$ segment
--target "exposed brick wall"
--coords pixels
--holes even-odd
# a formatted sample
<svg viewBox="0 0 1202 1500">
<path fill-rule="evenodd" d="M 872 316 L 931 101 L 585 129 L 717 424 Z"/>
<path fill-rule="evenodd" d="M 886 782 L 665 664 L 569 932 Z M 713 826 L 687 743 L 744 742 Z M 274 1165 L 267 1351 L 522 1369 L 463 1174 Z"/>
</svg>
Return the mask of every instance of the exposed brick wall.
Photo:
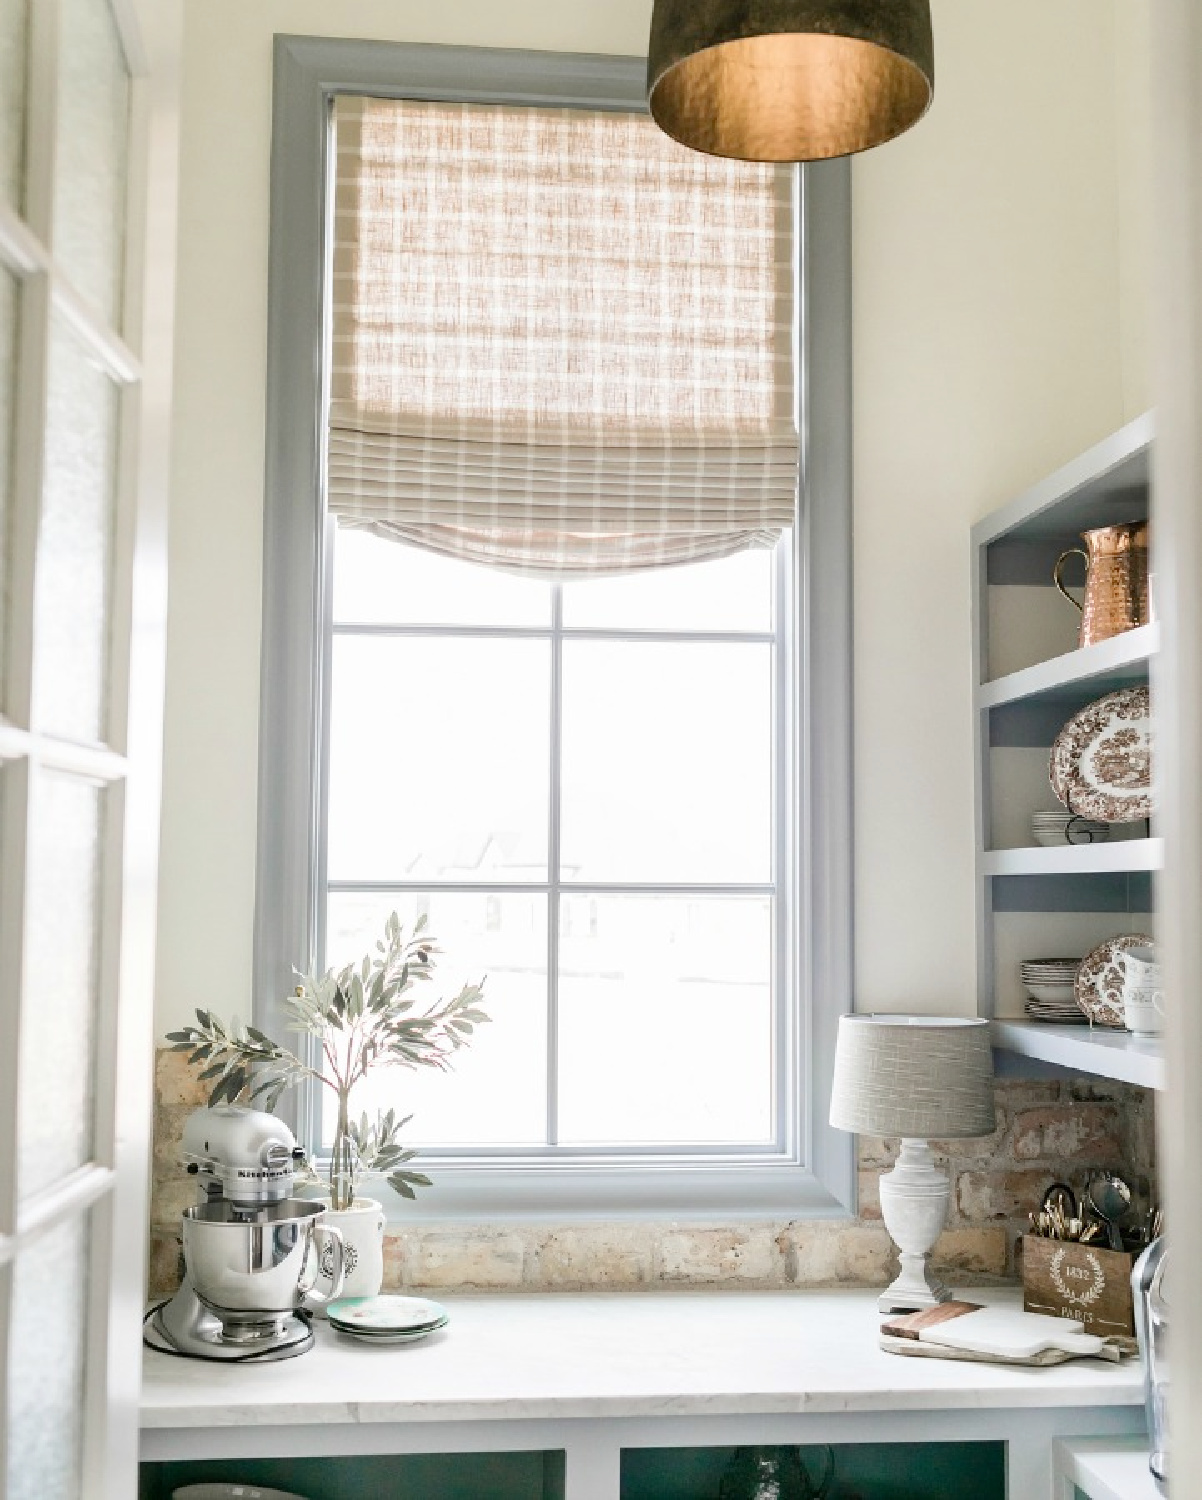
<svg viewBox="0 0 1202 1500">
<path fill-rule="evenodd" d="M 427 1225 L 391 1232 L 385 1241 L 385 1283 L 390 1289 L 580 1289 L 726 1285 L 748 1287 L 883 1285 L 896 1274 L 895 1255 L 880 1219 L 878 1179 L 895 1158 L 897 1142 L 860 1139 L 858 1219 L 831 1221 L 764 1221 L 702 1225 L 638 1221 L 503 1225 Z M 992 1137 L 933 1146 L 954 1180 L 948 1226 L 934 1253 L 937 1269 L 960 1284 L 1006 1280 L 1016 1275 L 1015 1241 L 1047 1185 L 1058 1178 L 1079 1187 L 1091 1169 L 1116 1167 L 1124 1171 L 1145 1197 L 1153 1189 L 1155 1172 L 1153 1095 L 1135 1087 L 1085 1079 L 1068 1082 L 997 1082 L 997 1127 Z M 183 1121 L 205 1098 L 180 1056 L 164 1049 L 158 1054 L 149 1290 L 159 1296 L 179 1284 L 179 1213 L 196 1198 L 194 1182 L 181 1171 L 179 1153 Z"/>
</svg>

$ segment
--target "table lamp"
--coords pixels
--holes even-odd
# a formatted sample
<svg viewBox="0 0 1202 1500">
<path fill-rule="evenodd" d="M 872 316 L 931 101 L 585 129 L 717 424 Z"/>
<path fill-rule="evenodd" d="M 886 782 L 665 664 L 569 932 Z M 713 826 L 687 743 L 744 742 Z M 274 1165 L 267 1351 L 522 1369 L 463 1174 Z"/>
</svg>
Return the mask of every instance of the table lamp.
<svg viewBox="0 0 1202 1500">
<path fill-rule="evenodd" d="M 950 1178 L 936 1166 L 928 1141 L 989 1135 L 995 1126 L 989 1022 L 977 1019 L 876 1014 L 846 1015 L 840 1018 L 829 1119 L 835 1127 L 862 1134 L 902 1137 L 897 1165 L 879 1181 L 883 1222 L 900 1253 L 901 1273 L 878 1300 L 881 1312 L 916 1310 L 946 1301 L 951 1292 L 932 1272 L 927 1259 L 943 1228 L 950 1196 Z"/>
</svg>

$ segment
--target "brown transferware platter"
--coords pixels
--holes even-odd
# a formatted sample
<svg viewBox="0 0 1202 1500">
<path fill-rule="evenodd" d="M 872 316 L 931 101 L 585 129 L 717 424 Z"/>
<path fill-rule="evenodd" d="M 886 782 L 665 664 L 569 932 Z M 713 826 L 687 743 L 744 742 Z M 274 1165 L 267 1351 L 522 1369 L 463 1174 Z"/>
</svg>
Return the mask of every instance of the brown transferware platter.
<svg viewBox="0 0 1202 1500">
<path fill-rule="evenodd" d="M 1153 811 L 1151 772 L 1151 727 L 1149 690 L 1145 685 L 1112 692 L 1084 707 L 1065 724 L 1052 745 L 1048 776 L 1056 796 L 1073 814 L 1109 823 L 1123 823 L 1149 819 Z"/>
<path fill-rule="evenodd" d="M 1094 1024 L 1121 1029 L 1124 1025 L 1123 987 L 1125 974 L 1123 955 L 1130 948 L 1153 944 L 1153 939 L 1145 934 L 1129 933 L 1112 938 L 1098 945 L 1082 960 L 1076 980 L 1076 997 L 1079 1008 Z"/>
</svg>

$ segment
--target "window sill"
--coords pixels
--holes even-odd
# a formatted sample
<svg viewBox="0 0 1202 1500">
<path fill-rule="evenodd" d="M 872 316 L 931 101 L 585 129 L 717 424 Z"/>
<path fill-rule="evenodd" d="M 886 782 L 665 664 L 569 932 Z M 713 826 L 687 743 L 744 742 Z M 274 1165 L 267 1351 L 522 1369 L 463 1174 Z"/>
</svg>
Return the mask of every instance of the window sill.
<svg viewBox="0 0 1202 1500">
<path fill-rule="evenodd" d="M 416 1201 L 404 1200 L 383 1182 L 365 1183 L 361 1191 L 383 1203 L 389 1228 L 407 1228 L 452 1222 L 496 1223 L 683 1220 L 717 1222 L 775 1219 L 853 1219 L 854 1205 L 827 1189 L 810 1170 L 794 1165 L 738 1165 L 633 1169 L 626 1167 L 537 1167 L 458 1165 L 419 1163 L 435 1179 L 432 1187 L 420 1190 Z"/>
</svg>

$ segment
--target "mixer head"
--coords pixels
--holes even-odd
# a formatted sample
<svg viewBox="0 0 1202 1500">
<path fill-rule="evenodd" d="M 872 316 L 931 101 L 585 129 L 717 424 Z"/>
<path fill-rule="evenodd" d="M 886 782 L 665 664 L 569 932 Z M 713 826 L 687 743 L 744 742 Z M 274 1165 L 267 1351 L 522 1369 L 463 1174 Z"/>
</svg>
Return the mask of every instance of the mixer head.
<svg viewBox="0 0 1202 1500">
<path fill-rule="evenodd" d="M 208 1195 L 227 1199 L 235 1208 L 248 1213 L 291 1196 L 295 1172 L 305 1163 L 305 1155 L 287 1126 L 273 1114 L 234 1105 L 221 1105 L 194 1112 L 185 1123 L 183 1134 L 183 1155 L 189 1173 L 199 1176 Z"/>
</svg>

